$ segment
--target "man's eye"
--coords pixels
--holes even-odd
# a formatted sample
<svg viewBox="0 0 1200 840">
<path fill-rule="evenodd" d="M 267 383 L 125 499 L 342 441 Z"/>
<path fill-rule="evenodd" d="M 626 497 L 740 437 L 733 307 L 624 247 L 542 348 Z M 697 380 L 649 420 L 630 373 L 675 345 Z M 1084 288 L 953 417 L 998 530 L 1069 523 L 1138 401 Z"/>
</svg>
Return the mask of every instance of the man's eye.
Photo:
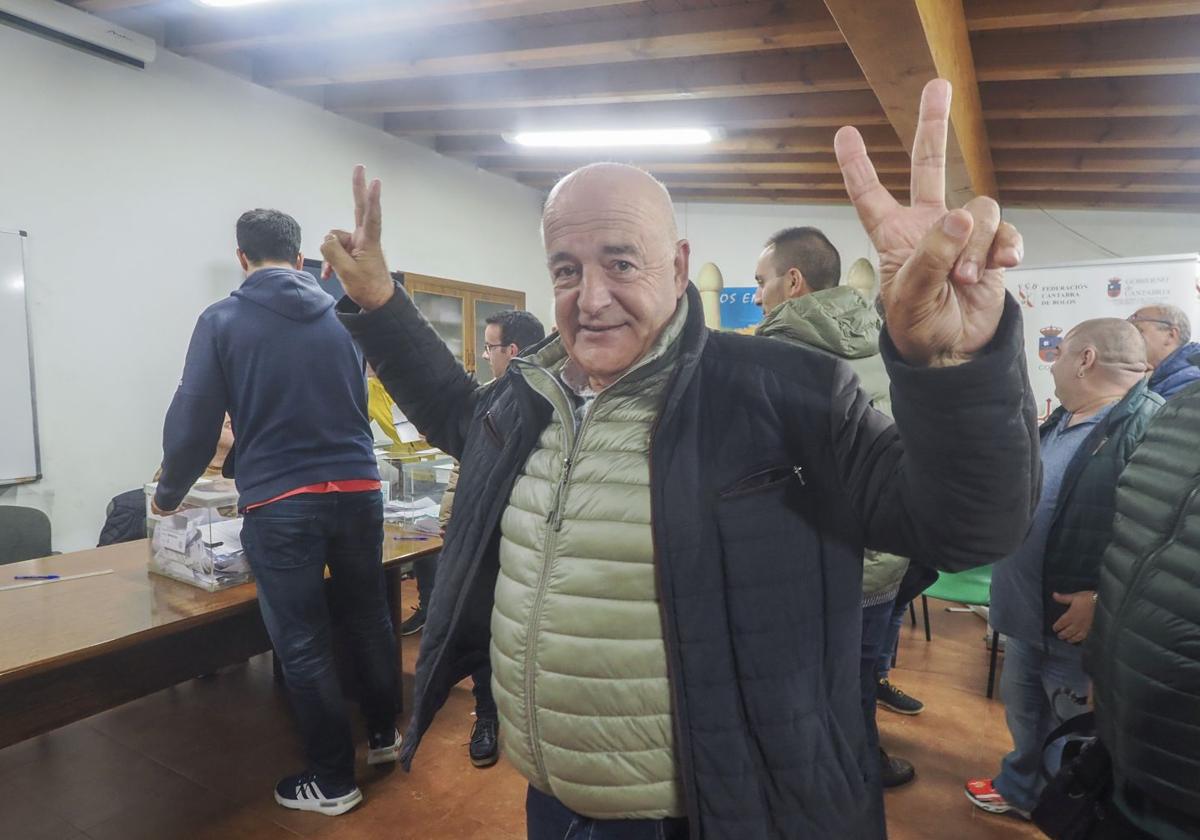
<svg viewBox="0 0 1200 840">
<path fill-rule="evenodd" d="M 574 275 L 575 271 L 573 266 L 561 266 L 553 269 L 553 279 L 568 279 Z"/>
<path fill-rule="evenodd" d="M 633 269 L 632 264 L 627 261 L 621 260 L 617 260 L 614 264 L 614 268 L 619 272 L 626 272 Z"/>
</svg>

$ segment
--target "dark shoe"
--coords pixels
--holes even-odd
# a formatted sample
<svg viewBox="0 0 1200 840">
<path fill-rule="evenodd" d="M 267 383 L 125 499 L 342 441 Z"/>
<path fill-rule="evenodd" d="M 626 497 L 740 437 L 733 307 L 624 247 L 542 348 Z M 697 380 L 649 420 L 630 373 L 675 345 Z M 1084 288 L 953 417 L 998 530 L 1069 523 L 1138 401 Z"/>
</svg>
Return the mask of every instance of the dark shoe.
<svg viewBox="0 0 1200 840">
<path fill-rule="evenodd" d="M 394 763 L 397 759 L 402 743 L 402 737 L 398 730 L 393 728 L 390 732 L 371 733 L 368 738 L 368 746 L 367 765 L 375 765 Z"/>
<path fill-rule="evenodd" d="M 924 708 L 924 704 L 891 684 L 887 679 L 879 681 L 877 687 L 877 703 L 887 710 L 906 715 L 918 715 Z"/>
<path fill-rule="evenodd" d="M 473 765 L 480 768 L 490 767 L 498 761 L 498 720 L 486 718 L 478 718 L 472 730 L 469 748 L 469 756 Z"/>
<path fill-rule="evenodd" d="M 911 782 L 915 777 L 915 769 L 911 763 L 903 759 L 890 757 L 881 747 L 879 753 L 881 765 L 881 779 L 883 788 L 895 788 Z"/>
<path fill-rule="evenodd" d="M 417 633 L 421 631 L 426 621 L 426 614 L 424 606 L 418 605 L 410 617 L 400 624 L 399 632 L 401 636 L 409 636 Z"/>
<path fill-rule="evenodd" d="M 358 787 L 352 783 L 348 785 L 335 785 L 319 780 L 315 773 L 303 773 L 294 776 L 286 777 L 279 782 L 275 790 L 275 798 L 278 804 L 290 809 L 316 812 L 330 816 L 340 815 L 350 810 L 362 801 L 363 797 Z"/>
</svg>

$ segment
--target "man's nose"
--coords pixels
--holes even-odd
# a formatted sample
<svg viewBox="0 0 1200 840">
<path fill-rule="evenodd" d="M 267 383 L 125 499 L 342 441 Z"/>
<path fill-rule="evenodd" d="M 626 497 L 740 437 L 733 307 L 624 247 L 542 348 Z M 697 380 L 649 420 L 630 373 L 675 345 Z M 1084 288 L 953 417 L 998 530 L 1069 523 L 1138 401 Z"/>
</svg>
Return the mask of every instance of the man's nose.
<svg viewBox="0 0 1200 840">
<path fill-rule="evenodd" d="M 578 304 L 580 311 L 588 313 L 596 313 L 602 310 L 611 303 L 612 299 L 608 284 L 608 279 L 600 267 L 590 268 L 584 267 L 581 280 Z"/>
<path fill-rule="evenodd" d="M 753 303 L 757 306 L 762 307 L 763 304 L 762 299 L 762 288 L 760 287 L 755 290 L 753 297 Z"/>
</svg>

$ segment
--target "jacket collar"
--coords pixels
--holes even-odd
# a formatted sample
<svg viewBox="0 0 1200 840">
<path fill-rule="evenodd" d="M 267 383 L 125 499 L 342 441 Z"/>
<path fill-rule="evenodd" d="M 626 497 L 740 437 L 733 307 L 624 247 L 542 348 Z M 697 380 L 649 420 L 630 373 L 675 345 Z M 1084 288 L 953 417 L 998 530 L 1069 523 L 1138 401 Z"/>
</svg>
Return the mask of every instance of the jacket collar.
<svg viewBox="0 0 1200 840">
<path fill-rule="evenodd" d="M 1142 379 L 1128 391 L 1124 397 L 1110 410 L 1100 425 L 1104 428 L 1106 434 L 1116 426 L 1139 409 L 1140 405 L 1147 397 L 1149 386 L 1147 379 Z M 1053 429 L 1067 412 L 1060 404 L 1041 425 L 1039 432 L 1042 435 Z"/>
</svg>

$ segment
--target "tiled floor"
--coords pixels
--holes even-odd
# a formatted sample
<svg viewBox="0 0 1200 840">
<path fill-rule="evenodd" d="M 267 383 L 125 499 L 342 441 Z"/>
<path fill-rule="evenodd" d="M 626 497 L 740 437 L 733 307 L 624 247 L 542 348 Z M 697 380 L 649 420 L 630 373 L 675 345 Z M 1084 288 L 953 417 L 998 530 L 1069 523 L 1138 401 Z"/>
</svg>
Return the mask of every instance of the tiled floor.
<svg viewBox="0 0 1200 840">
<path fill-rule="evenodd" d="M 287 811 L 274 804 L 270 791 L 277 777 L 302 766 L 291 732 L 286 702 L 272 680 L 269 658 L 261 657 L 213 678 L 189 682 L 43 736 L 0 751 L 0 837 L 4 840 L 275 840 L 281 838 L 436 840 L 443 838 L 523 839 L 523 782 L 506 763 L 481 772 L 468 763 L 465 747 L 472 721 L 469 682 L 457 689 L 425 740 L 413 772 L 363 772 L 364 805 L 338 819 Z M 965 777 L 993 773 L 1009 744 L 1000 703 L 984 699 L 987 666 L 983 623 L 973 615 L 947 612 L 934 603 L 934 643 L 927 644 L 918 629 L 905 628 L 895 682 L 926 702 L 926 713 L 912 718 L 879 711 L 885 747 L 917 765 L 918 781 L 886 796 L 891 840 L 984 840 L 1041 836 L 1033 827 L 1010 818 L 985 815 L 971 807 L 960 791 Z M 416 659 L 417 637 L 404 640 L 408 670 Z M 411 691 L 411 673 L 405 675 L 405 691 Z"/>
</svg>

